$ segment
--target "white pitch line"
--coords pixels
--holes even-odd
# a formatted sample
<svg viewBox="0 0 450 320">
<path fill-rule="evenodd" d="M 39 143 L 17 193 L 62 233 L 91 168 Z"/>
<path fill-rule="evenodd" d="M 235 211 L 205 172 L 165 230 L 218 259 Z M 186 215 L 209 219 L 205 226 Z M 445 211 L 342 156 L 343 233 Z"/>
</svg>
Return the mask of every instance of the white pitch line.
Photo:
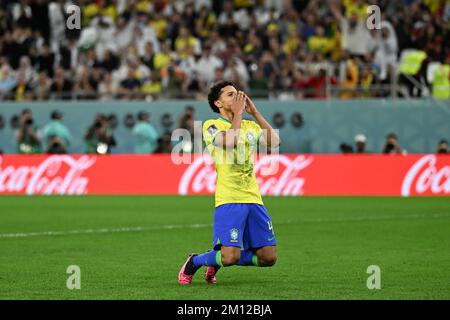
<svg viewBox="0 0 450 320">
<path fill-rule="evenodd" d="M 191 229 L 205 228 L 214 226 L 211 224 L 188 224 L 186 225 L 165 225 L 149 227 L 127 227 L 105 228 L 94 229 L 74 230 L 51 231 L 35 232 L 0 233 L 0 238 L 22 238 L 40 236 L 55 236 L 93 234 L 115 233 L 130 232 L 137 232 L 153 230 Z M 304 223 L 322 223 L 345 222 L 359 222 L 366 221 L 389 220 L 405 220 L 428 219 L 450 218 L 450 214 L 444 213 L 442 214 L 420 214 L 396 216 L 395 215 L 389 216 L 373 216 L 351 217 L 325 219 L 321 218 L 311 219 L 306 219 L 290 220 L 276 223 L 276 225 L 280 225 Z"/>
<path fill-rule="evenodd" d="M 27 232 L 11 233 L 0 233 L 0 238 L 19 238 L 39 236 L 57 236 L 68 235 L 91 234 L 113 233 L 130 232 L 138 232 L 150 230 L 160 230 L 183 229 L 212 227 L 212 224 L 192 224 L 190 225 L 166 225 L 150 227 L 129 227 L 107 228 L 93 229 L 75 230 L 53 231 L 33 232 L 25 233 Z"/>
<path fill-rule="evenodd" d="M 397 215 L 385 216 L 387 215 L 371 216 L 351 217 L 326 219 L 321 218 L 311 219 L 304 219 L 300 222 L 316 223 L 327 222 L 353 222 L 366 221 L 389 220 L 404 220 L 427 219 L 433 219 L 446 218 L 450 218 L 450 213 L 440 213 L 436 214 L 420 214 L 404 215 L 396 216 Z"/>
</svg>

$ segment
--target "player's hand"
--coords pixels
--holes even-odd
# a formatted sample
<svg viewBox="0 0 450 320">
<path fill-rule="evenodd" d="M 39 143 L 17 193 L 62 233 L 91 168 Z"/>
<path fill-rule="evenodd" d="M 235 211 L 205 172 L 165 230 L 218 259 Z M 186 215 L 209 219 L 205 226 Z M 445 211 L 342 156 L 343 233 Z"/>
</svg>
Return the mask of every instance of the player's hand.
<svg viewBox="0 0 450 320">
<path fill-rule="evenodd" d="M 245 107 L 246 96 L 245 95 L 242 91 L 239 91 L 234 95 L 231 107 L 232 112 L 235 114 L 242 114 Z"/>
<path fill-rule="evenodd" d="M 253 116 L 255 116 L 258 112 L 258 111 L 252 100 L 244 93 L 246 98 L 246 106 L 245 108 L 246 112 Z"/>
</svg>

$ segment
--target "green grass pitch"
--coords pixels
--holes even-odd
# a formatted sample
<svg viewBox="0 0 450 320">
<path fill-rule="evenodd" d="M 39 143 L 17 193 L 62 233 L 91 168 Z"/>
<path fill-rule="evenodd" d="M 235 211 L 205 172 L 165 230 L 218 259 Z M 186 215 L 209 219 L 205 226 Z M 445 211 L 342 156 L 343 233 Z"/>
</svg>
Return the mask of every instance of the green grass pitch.
<svg viewBox="0 0 450 320">
<path fill-rule="evenodd" d="M 200 269 L 190 286 L 177 285 L 177 274 L 188 253 L 207 251 L 211 245 L 214 197 L 143 196 L 27 197 L 0 197 L 0 299 L 450 299 L 450 198 L 338 197 L 265 197 L 265 203 L 272 218 L 278 245 L 278 262 L 273 268 L 239 267 L 235 266 L 221 269 L 218 274 L 218 285 L 208 286 L 203 279 L 204 268 Z M 66 272 L 68 265 L 78 265 L 81 270 L 81 290 L 68 290 L 65 284 L 69 276 Z M 367 289 L 367 267 L 375 264 L 381 269 L 381 290 Z"/>
</svg>

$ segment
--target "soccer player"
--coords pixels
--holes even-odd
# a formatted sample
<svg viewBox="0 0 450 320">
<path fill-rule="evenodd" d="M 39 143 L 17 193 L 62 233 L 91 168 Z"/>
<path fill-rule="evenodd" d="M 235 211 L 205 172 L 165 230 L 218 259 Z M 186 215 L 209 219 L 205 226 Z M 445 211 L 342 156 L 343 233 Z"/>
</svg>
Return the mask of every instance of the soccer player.
<svg viewBox="0 0 450 320">
<path fill-rule="evenodd" d="M 242 91 L 238 91 L 231 82 L 222 81 L 212 87 L 208 96 L 209 104 L 213 111 L 220 114 L 219 118 L 206 121 L 203 126 L 203 138 L 214 160 L 217 176 L 215 199 L 215 209 L 213 239 L 213 249 L 203 254 L 190 254 L 178 274 L 178 284 L 190 284 L 196 271 L 202 266 L 206 266 L 205 281 L 210 284 L 216 284 L 216 274 L 220 267 L 226 267 L 234 265 L 266 267 L 273 266 L 277 259 L 275 237 L 271 219 L 263 203 L 253 169 L 253 156 L 258 144 L 263 144 L 269 148 L 277 147 L 280 143 L 280 138 L 270 125 L 258 111 L 251 99 Z M 254 118 L 256 122 L 242 119 L 244 110 Z"/>
</svg>

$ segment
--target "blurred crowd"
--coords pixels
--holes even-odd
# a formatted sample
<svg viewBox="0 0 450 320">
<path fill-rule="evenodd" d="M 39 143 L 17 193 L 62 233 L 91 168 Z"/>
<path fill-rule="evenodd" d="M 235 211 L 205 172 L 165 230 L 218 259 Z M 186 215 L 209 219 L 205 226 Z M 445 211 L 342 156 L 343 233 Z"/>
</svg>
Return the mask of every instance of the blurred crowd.
<svg viewBox="0 0 450 320">
<path fill-rule="evenodd" d="M 393 84 L 400 83 L 399 95 L 407 97 L 431 95 L 436 98 L 449 98 L 450 86 L 450 0 L 444 0 L 221 0 L 95 0 L 1 0 L 0 5 L 0 100 L 94 99 L 105 100 L 119 99 L 150 100 L 161 98 L 204 99 L 211 84 L 222 79 L 231 80 L 255 97 L 285 100 L 295 99 L 336 97 L 340 98 L 387 97 L 397 93 L 392 90 Z M 72 3 L 81 7 L 81 29 L 68 29 L 65 24 L 69 16 L 67 9 Z M 367 7 L 374 4 L 381 8 L 380 29 L 368 30 L 367 25 Z"/>
<path fill-rule="evenodd" d="M 136 114 L 128 113 L 121 120 L 114 114 L 96 114 L 92 122 L 85 128 L 83 137 L 85 145 L 84 153 L 91 154 L 107 154 L 114 153 L 114 148 L 118 143 L 115 136 L 115 130 L 120 123 L 128 130 L 132 137 L 130 141 L 124 142 L 133 147 L 133 153 L 138 154 L 170 153 L 174 151 L 178 153 L 201 153 L 205 148 L 203 141 L 194 142 L 195 137 L 202 140 L 201 125 L 195 124 L 196 114 L 194 107 L 190 105 L 186 105 L 183 111 L 175 120 L 171 113 L 163 113 L 160 118 L 160 130 L 156 129 L 149 113 L 145 111 L 141 111 Z M 63 115 L 58 109 L 51 112 L 49 121 L 45 124 L 36 123 L 30 109 L 23 109 L 20 115 L 15 116 L 10 120 L 10 124 L 15 131 L 17 145 L 16 154 L 61 154 L 74 153 L 73 138 L 69 128 L 65 125 Z M 398 137 L 395 133 L 389 133 L 384 144 L 380 150 L 367 150 L 367 137 L 361 133 L 355 136 L 353 144 L 343 142 L 338 148 L 343 154 L 352 153 L 376 153 L 405 155 L 409 153 L 400 144 Z M 274 128 L 280 129 L 287 125 L 287 121 L 282 113 L 276 112 L 270 120 Z M 301 128 L 304 123 L 303 114 L 294 111 L 289 120 L 291 126 L 295 128 Z M 450 152 L 448 141 L 442 138 L 437 144 L 435 152 L 441 154 Z M 5 119 L 0 115 L 0 130 L 6 125 Z M 183 132 L 178 131 L 174 136 L 174 129 L 183 129 Z"/>
</svg>

